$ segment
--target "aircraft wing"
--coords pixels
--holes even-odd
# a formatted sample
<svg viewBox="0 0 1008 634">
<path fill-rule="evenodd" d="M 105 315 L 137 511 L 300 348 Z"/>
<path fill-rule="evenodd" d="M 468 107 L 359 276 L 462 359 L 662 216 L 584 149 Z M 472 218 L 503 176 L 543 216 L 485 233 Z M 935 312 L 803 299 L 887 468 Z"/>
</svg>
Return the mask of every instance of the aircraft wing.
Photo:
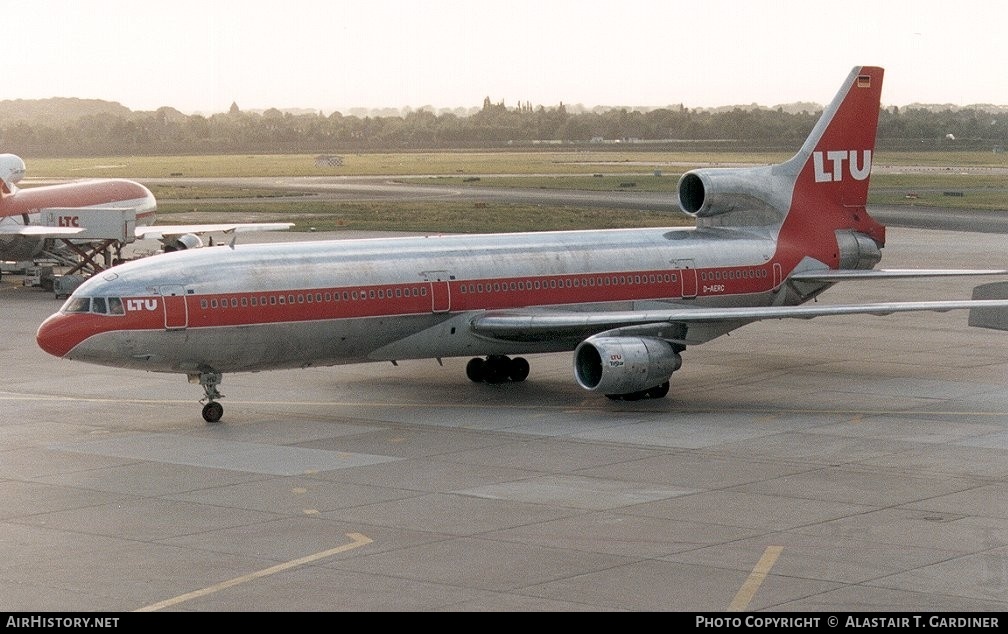
<svg viewBox="0 0 1008 634">
<path fill-rule="evenodd" d="M 1002 269 L 907 269 L 831 270 L 826 269 L 819 271 L 806 271 L 792 273 L 788 278 L 789 280 L 805 282 L 835 282 L 853 280 L 869 280 L 969 276 L 1000 275 L 1008 275 L 1008 270 Z"/>
<path fill-rule="evenodd" d="M 38 225 L 0 224 L 0 235 L 11 236 L 11 235 L 22 236 L 37 238 L 67 238 L 85 231 L 83 227 L 54 227 Z"/>
<path fill-rule="evenodd" d="M 167 236 L 175 236 L 187 234 L 201 234 L 218 232 L 231 233 L 236 233 L 262 231 L 277 231 L 290 229 L 295 223 L 281 222 L 275 223 L 233 223 L 211 224 L 173 225 L 149 225 L 136 227 L 135 234 L 137 239 L 161 239 Z"/>
<path fill-rule="evenodd" d="M 944 312 L 955 310 L 989 310 L 1008 311 L 1008 299 L 978 299 L 974 300 L 958 300 L 872 303 L 868 304 L 832 305 L 819 304 L 792 306 L 732 307 L 695 308 L 687 306 L 655 310 L 582 312 L 558 310 L 502 310 L 479 313 L 471 319 L 470 326 L 475 334 L 489 338 L 508 341 L 543 342 L 561 339 L 583 339 L 600 333 L 652 336 L 692 345 L 719 335 L 738 326 L 761 320 L 794 318 L 809 319 L 817 317 L 862 314 L 881 316 L 903 312 L 927 311 Z M 691 326 L 714 326 L 707 331 L 712 335 L 700 340 L 694 335 L 687 340 L 682 337 Z"/>
</svg>

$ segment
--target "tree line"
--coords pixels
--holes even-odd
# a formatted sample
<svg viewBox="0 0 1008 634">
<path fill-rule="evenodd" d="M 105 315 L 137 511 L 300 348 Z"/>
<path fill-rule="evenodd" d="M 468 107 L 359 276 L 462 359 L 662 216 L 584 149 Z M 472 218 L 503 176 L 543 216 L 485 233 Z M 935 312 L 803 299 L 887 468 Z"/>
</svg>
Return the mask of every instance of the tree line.
<svg viewBox="0 0 1008 634">
<path fill-rule="evenodd" d="M 315 153 L 588 146 L 602 148 L 644 143 L 648 149 L 697 149 L 791 151 L 801 144 L 822 112 L 811 108 L 791 113 L 784 108 L 736 107 L 716 110 L 669 107 L 645 111 L 617 108 L 576 111 L 565 106 L 532 108 L 527 103 L 513 109 L 486 99 L 482 108 L 468 115 L 422 109 L 389 116 L 298 114 L 271 109 L 263 112 L 243 112 L 234 104 L 229 112 L 210 115 L 187 115 L 168 107 L 136 113 L 120 107 L 60 120 L 0 119 L 0 151 L 28 157 L 207 154 L 262 154 Z M 885 107 L 879 118 L 878 150 L 1002 150 L 1008 143 L 1008 112 L 978 108 Z"/>
</svg>

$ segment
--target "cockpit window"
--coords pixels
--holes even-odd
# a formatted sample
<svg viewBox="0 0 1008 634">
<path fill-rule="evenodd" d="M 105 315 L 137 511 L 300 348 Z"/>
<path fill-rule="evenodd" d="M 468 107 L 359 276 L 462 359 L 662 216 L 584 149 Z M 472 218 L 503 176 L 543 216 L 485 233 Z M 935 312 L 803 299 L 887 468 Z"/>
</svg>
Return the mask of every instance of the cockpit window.
<svg viewBox="0 0 1008 634">
<path fill-rule="evenodd" d="M 91 299 L 88 297 L 71 297 L 66 303 L 63 308 L 63 312 L 70 313 L 85 313 L 90 311 L 90 307 Z"/>
<path fill-rule="evenodd" d="M 89 313 L 104 315 L 125 315 L 124 305 L 121 298 L 117 297 L 96 297 L 92 298 L 86 297 L 72 297 L 63 305 L 62 312 L 67 313 Z"/>
</svg>

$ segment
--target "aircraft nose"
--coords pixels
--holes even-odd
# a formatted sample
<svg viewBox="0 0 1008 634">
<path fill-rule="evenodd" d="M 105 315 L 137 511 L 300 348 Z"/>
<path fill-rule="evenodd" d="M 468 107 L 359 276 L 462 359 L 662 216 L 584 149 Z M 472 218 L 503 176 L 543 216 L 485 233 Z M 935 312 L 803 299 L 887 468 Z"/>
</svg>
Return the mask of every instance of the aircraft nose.
<svg viewBox="0 0 1008 634">
<path fill-rule="evenodd" d="M 65 357 L 81 339 L 73 324 L 71 316 L 58 313 L 47 318 L 39 327 L 36 334 L 36 342 L 42 350 L 56 357 Z"/>
</svg>

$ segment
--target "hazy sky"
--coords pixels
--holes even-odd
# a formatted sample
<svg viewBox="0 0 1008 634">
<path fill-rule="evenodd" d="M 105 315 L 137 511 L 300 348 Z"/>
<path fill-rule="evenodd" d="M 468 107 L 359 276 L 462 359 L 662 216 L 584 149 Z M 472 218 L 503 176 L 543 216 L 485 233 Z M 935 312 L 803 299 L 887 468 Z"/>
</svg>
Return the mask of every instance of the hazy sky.
<svg viewBox="0 0 1008 634">
<path fill-rule="evenodd" d="M 550 107 L 561 103 L 594 106 L 712 106 L 757 103 L 767 105 L 800 101 L 828 103 L 853 65 L 879 65 L 886 68 L 882 104 L 902 106 L 911 103 L 1008 104 L 1008 3 L 998 0 L 511 0 L 502 2 L 486 0 L 289 0 L 283 2 L 252 0 L 181 0 L 141 2 L 134 0 L 31 0 L 6 13 L 2 99 L 74 97 L 116 101 L 136 111 L 171 106 L 185 112 L 223 112 L 235 101 L 243 109 L 303 107 L 329 112 L 357 107 L 479 107 L 485 97 L 512 107 L 520 101 Z"/>
</svg>

